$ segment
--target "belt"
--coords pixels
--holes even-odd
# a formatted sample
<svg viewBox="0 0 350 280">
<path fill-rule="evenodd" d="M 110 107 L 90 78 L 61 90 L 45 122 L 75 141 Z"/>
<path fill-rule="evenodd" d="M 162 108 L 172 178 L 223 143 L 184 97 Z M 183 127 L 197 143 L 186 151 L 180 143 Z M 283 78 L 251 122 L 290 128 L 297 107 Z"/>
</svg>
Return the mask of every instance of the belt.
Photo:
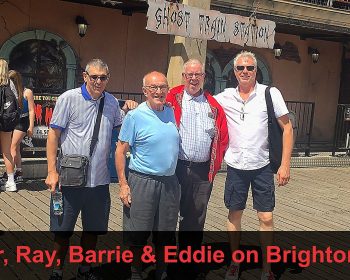
<svg viewBox="0 0 350 280">
<path fill-rule="evenodd" d="M 211 161 L 201 162 L 196 162 L 183 160 L 179 159 L 178 162 L 179 163 L 185 166 L 190 167 L 201 167 L 208 166 L 210 162 Z"/>
</svg>

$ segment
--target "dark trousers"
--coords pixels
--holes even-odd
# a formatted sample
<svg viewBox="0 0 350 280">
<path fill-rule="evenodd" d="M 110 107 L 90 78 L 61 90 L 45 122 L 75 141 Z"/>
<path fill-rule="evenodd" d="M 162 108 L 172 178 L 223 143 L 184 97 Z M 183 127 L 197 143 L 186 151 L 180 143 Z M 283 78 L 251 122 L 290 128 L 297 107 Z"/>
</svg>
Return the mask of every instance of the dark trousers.
<svg viewBox="0 0 350 280">
<path fill-rule="evenodd" d="M 181 188 L 180 212 L 179 225 L 179 248 L 186 248 L 186 246 L 197 247 L 201 245 L 203 237 L 203 232 L 207 210 L 207 206 L 209 201 L 213 185 L 208 179 L 209 166 L 209 162 L 197 164 L 195 163 L 191 164 L 187 162 L 179 160 L 177 165 L 176 172 Z"/>
</svg>

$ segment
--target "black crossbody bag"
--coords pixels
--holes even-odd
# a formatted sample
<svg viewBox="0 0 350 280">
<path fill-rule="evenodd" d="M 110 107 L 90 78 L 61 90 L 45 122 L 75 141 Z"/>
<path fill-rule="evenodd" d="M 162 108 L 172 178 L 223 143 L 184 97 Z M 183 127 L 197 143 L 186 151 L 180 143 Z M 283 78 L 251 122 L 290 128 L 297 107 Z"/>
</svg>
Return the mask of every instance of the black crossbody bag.
<svg viewBox="0 0 350 280">
<path fill-rule="evenodd" d="M 267 108 L 268 118 L 268 131 L 269 153 L 269 158 L 272 171 L 276 174 L 281 164 L 282 154 L 282 146 L 283 148 L 282 139 L 283 133 L 281 128 L 275 116 L 274 109 L 270 93 L 270 87 L 267 87 L 265 91 L 265 96 Z"/>
<path fill-rule="evenodd" d="M 95 147 L 98 140 L 98 136 L 104 104 L 104 97 L 102 97 L 99 105 L 99 109 L 95 124 L 92 138 L 90 146 L 89 157 L 82 155 L 72 154 L 74 155 L 62 155 L 60 160 L 59 171 L 59 182 L 61 186 L 74 187 L 85 187 L 87 183 L 87 179 L 90 160 Z"/>
</svg>

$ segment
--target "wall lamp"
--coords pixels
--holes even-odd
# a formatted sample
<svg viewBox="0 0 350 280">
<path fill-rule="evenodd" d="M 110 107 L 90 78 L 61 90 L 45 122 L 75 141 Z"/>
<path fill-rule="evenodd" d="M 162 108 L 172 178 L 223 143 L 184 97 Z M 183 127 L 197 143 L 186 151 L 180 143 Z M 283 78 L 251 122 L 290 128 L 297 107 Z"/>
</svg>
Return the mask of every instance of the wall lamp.
<svg viewBox="0 0 350 280">
<path fill-rule="evenodd" d="M 76 19 L 76 23 L 78 27 L 78 32 L 80 37 L 84 37 L 86 33 L 88 26 L 89 25 L 85 18 L 81 16 L 77 16 Z"/>
<path fill-rule="evenodd" d="M 312 61 L 313 63 L 317 63 L 319 59 L 320 54 L 318 50 L 315 48 L 308 47 L 308 54 L 310 54 L 312 59 Z"/>
<path fill-rule="evenodd" d="M 275 43 L 273 48 L 274 52 L 274 54 L 275 58 L 279 59 L 282 53 L 282 47 L 279 43 Z"/>
</svg>

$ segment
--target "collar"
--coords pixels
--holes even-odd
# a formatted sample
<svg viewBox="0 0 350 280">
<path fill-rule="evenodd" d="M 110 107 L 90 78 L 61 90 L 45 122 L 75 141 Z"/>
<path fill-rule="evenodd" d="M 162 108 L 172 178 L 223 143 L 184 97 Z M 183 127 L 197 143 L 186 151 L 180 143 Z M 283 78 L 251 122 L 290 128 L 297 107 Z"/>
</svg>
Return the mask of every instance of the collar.
<svg viewBox="0 0 350 280">
<path fill-rule="evenodd" d="M 93 100 L 93 99 L 87 90 L 85 82 L 81 87 L 82 96 L 83 96 L 85 100 Z M 96 100 L 98 100 L 103 96 L 105 95 L 105 92 L 103 92 L 101 96 Z"/>
<path fill-rule="evenodd" d="M 256 82 L 253 90 L 249 96 L 249 98 L 244 102 L 246 102 L 251 99 L 255 96 L 256 96 L 257 92 L 257 88 L 259 84 L 256 80 Z M 233 93 L 236 99 L 241 100 L 239 101 L 243 101 L 239 93 L 239 89 L 238 85 L 235 89 L 234 93 Z"/>
<path fill-rule="evenodd" d="M 194 100 L 195 101 L 200 102 L 205 101 L 205 97 L 203 93 L 203 91 L 201 88 L 201 94 L 198 96 L 193 96 L 188 93 L 187 92 L 184 88 L 184 97 L 186 101 Z"/>
</svg>

